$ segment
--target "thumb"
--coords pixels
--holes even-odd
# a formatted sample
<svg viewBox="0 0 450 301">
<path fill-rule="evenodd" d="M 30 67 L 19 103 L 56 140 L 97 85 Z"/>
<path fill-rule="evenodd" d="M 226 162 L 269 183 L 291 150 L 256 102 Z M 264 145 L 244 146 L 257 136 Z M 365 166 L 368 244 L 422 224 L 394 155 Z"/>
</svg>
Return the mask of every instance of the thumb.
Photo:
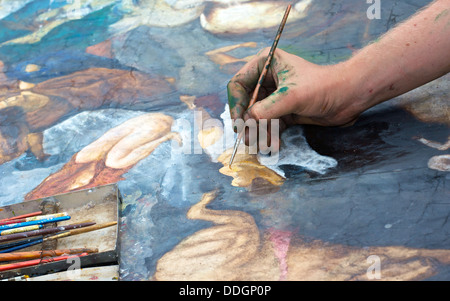
<svg viewBox="0 0 450 301">
<path fill-rule="evenodd" d="M 252 118 L 256 120 L 257 122 L 262 119 L 277 119 L 289 114 L 293 113 L 295 110 L 295 97 L 293 92 L 288 86 L 280 87 L 267 97 L 257 102 L 248 108 L 244 115 L 244 120 Z"/>
</svg>

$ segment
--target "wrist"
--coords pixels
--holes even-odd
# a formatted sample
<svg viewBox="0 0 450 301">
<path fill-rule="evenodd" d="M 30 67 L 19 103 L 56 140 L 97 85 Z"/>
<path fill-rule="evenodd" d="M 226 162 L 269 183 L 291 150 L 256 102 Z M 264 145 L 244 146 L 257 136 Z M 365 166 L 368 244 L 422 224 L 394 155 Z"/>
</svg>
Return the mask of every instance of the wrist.
<svg viewBox="0 0 450 301">
<path fill-rule="evenodd" d="M 339 125 L 346 124 L 354 120 L 363 112 L 375 104 L 374 91 L 369 92 L 370 90 L 365 87 L 366 82 L 354 63 L 351 59 L 329 66 L 327 71 L 328 77 L 326 89 L 326 94 L 327 102 L 333 104 L 333 112 L 334 116 L 329 116 L 334 118 L 336 124 Z"/>
<path fill-rule="evenodd" d="M 347 60 L 338 64 L 337 68 L 344 77 L 343 87 L 347 101 L 352 102 L 355 111 L 361 113 L 373 106 L 379 103 L 379 91 L 380 83 L 376 81 L 376 78 L 371 76 L 375 74 L 370 68 L 370 62 L 365 62 L 366 58 L 363 56 L 354 56 Z"/>
</svg>

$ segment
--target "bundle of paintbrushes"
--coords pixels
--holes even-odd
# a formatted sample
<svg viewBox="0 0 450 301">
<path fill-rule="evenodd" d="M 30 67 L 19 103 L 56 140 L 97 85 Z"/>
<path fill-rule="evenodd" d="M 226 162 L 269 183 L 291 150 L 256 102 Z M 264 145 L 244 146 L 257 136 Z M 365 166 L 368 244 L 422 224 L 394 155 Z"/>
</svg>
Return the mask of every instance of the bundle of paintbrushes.
<svg viewBox="0 0 450 301">
<path fill-rule="evenodd" d="M 30 251 L 16 252 L 23 249 L 49 241 L 65 237 L 97 230 L 112 226 L 118 224 L 115 222 L 100 224 L 90 221 L 73 224 L 57 226 L 48 226 L 61 221 L 69 220 L 71 218 L 66 212 L 43 215 L 41 211 L 31 213 L 0 220 L 0 262 L 9 261 L 16 261 L 13 263 L 4 264 L 0 265 L 0 272 L 25 267 L 56 261 L 65 260 L 71 257 L 75 256 L 79 257 L 98 252 L 98 249 L 80 248 L 70 249 Z"/>
</svg>

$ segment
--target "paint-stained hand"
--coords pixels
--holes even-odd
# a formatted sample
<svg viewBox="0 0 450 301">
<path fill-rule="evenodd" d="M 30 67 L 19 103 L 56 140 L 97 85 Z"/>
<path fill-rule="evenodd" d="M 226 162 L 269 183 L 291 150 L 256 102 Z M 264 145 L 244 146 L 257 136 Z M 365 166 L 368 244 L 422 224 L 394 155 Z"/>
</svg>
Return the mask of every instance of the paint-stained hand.
<svg viewBox="0 0 450 301">
<path fill-rule="evenodd" d="M 257 122 L 263 119 L 271 120 L 279 119 L 280 131 L 284 130 L 287 126 L 297 124 L 312 124 L 326 126 L 333 126 L 349 124 L 355 121 L 361 111 L 357 106 L 346 105 L 354 98 L 351 94 L 351 89 L 347 89 L 345 80 L 340 83 L 342 69 L 340 65 L 324 66 L 317 65 L 279 49 L 275 51 L 274 57 L 260 90 L 255 104 L 248 108 L 248 104 L 258 80 L 270 48 L 266 48 L 261 51 L 232 78 L 228 84 L 228 99 L 231 117 L 234 120 L 241 118 L 245 121 L 253 117 Z M 272 148 L 279 149 L 279 140 L 270 142 Z M 248 130 L 245 141 L 248 146 Z"/>
</svg>

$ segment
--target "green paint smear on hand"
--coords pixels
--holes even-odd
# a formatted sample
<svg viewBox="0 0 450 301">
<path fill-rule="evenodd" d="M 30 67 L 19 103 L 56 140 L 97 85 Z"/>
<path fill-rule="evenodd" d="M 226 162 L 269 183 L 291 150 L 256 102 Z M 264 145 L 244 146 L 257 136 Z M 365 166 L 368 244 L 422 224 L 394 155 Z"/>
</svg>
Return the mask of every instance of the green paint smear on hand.
<svg viewBox="0 0 450 301">
<path fill-rule="evenodd" d="M 278 78 L 281 83 L 287 80 L 288 79 L 287 74 L 290 70 L 291 69 L 286 69 L 288 70 L 279 71 L 277 74 Z"/>
<path fill-rule="evenodd" d="M 283 94 L 287 92 L 289 88 L 285 86 L 286 87 L 282 87 L 278 89 L 275 93 L 276 94 Z M 272 103 L 275 103 L 276 102 L 274 98 L 272 101 Z"/>
<path fill-rule="evenodd" d="M 228 88 L 227 86 L 228 102 L 230 110 L 234 109 L 239 99 L 237 97 L 233 96 L 233 94 L 229 86 Z"/>
<path fill-rule="evenodd" d="M 287 87 L 283 87 L 279 89 L 278 92 L 278 93 L 283 94 L 281 93 L 286 93 L 289 88 Z"/>
<path fill-rule="evenodd" d="M 442 17 L 444 17 L 448 15 L 449 10 L 447 9 L 444 10 L 439 14 L 436 16 L 435 21 L 436 22 Z"/>
<path fill-rule="evenodd" d="M 228 101 L 230 109 L 234 109 L 238 101 L 238 98 L 235 97 L 229 94 L 228 97 Z"/>
</svg>

